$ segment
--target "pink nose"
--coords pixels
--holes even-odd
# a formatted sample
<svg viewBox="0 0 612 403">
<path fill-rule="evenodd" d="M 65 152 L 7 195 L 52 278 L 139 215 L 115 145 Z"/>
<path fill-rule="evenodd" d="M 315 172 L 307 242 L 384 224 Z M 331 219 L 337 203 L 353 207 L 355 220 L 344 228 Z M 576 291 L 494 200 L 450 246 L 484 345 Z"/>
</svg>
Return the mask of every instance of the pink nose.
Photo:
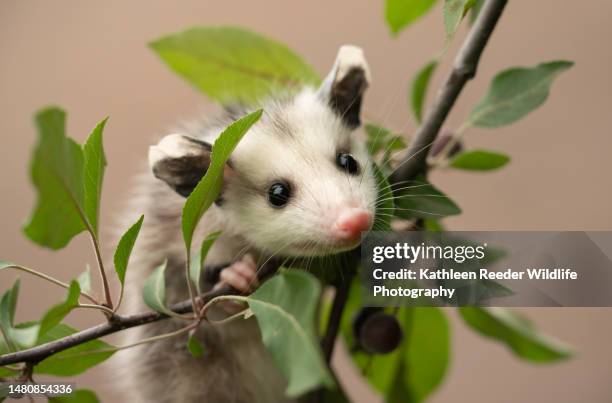
<svg viewBox="0 0 612 403">
<path fill-rule="evenodd" d="M 332 233 L 334 237 L 340 240 L 348 240 L 353 241 L 359 238 L 362 232 L 370 229 L 372 222 L 372 214 L 366 210 L 358 208 L 349 208 L 341 211 L 335 223 L 332 227 Z"/>
</svg>

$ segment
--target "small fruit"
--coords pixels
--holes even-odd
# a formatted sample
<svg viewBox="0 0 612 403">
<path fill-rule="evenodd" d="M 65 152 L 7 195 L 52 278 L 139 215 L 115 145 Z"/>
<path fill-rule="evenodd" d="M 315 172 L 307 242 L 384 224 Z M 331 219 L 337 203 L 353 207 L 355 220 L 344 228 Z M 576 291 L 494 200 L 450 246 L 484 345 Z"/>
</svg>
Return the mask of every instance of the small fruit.
<svg viewBox="0 0 612 403">
<path fill-rule="evenodd" d="M 365 319 L 359 330 L 359 345 L 366 351 L 375 354 L 386 354 L 395 350 L 399 345 L 403 338 L 403 332 L 396 317 L 381 311 L 374 313 Z"/>
</svg>

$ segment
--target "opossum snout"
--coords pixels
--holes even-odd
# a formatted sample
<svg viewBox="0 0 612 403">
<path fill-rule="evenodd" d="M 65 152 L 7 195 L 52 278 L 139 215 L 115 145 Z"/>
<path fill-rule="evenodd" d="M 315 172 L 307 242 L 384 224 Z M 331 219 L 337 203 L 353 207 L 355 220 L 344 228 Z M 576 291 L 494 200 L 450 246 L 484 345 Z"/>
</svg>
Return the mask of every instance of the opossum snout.
<svg viewBox="0 0 612 403">
<path fill-rule="evenodd" d="M 354 241 L 358 239 L 363 231 L 367 231 L 371 228 L 373 219 L 372 213 L 364 209 L 358 208 L 349 208 L 340 211 L 337 219 L 331 228 L 332 236 L 338 240 L 343 241 Z"/>
</svg>

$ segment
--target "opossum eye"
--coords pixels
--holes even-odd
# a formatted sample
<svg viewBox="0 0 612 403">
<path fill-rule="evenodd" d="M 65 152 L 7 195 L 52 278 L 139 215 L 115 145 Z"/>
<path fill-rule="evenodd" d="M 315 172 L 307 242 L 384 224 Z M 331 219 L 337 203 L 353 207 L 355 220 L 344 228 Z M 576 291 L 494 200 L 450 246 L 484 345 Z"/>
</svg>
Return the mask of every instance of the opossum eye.
<svg viewBox="0 0 612 403">
<path fill-rule="evenodd" d="M 274 182 L 270 187 L 268 191 L 268 198 L 269 202 L 273 207 L 280 208 L 285 206 L 288 202 L 291 195 L 291 188 L 289 184 L 284 182 Z"/>
<path fill-rule="evenodd" d="M 337 165 L 342 169 L 353 175 L 357 174 L 359 171 L 359 165 L 357 161 L 353 157 L 351 154 L 343 153 L 338 153 L 336 160 Z"/>
</svg>

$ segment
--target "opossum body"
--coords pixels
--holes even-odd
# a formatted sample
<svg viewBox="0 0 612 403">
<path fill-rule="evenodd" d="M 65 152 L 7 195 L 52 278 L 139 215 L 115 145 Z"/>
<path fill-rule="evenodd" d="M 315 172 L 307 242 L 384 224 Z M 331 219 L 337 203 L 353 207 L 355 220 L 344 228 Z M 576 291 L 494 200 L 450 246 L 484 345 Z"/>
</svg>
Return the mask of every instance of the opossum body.
<svg viewBox="0 0 612 403">
<path fill-rule="evenodd" d="M 221 230 L 222 234 L 209 253 L 205 263 L 206 267 L 225 266 L 219 280 L 247 293 L 257 283 L 255 273 L 257 266 L 273 256 L 300 257 L 326 255 L 354 248 L 359 242 L 360 233 L 371 228 L 377 189 L 365 146 L 350 133 L 359 125 L 361 97 L 369 82 L 369 73 L 361 49 L 345 45 L 340 50 L 334 67 L 319 89 L 305 88 L 295 95 L 279 97 L 262 103 L 264 114 L 238 145 L 226 165 L 221 196 L 203 217 L 197 231 L 195 246 L 210 232 Z M 204 355 L 196 360 L 186 349 L 186 335 L 146 344 L 120 353 L 125 390 L 134 402 L 250 402 L 272 403 L 289 401 L 284 394 L 286 381 L 263 346 L 255 318 L 220 325 L 202 324 L 196 334 L 204 347 Z M 242 113 L 211 124 L 197 122 L 165 137 L 149 151 L 149 159 L 153 174 L 145 175 L 132 202 L 134 213 L 144 213 L 145 221 L 132 258 L 126 293 L 130 312 L 146 309 L 140 298 L 143 282 L 155 267 L 167 260 L 167 301 L 185 300 L 188 296 L 184 274 L 185 254 L 181 233 L 181 211 L 185 199 L 204 174 L 210 162 L 211 145 L 222 130 Z M 127 343 L 176 330 L 186 324 L 173 318 L 128 331 Z M 218 307 L 210 312 L 212 318 L 226 317 L 228 307 Z M 208 289 L 216 284 L 203 284 Z"/>
</svg>

